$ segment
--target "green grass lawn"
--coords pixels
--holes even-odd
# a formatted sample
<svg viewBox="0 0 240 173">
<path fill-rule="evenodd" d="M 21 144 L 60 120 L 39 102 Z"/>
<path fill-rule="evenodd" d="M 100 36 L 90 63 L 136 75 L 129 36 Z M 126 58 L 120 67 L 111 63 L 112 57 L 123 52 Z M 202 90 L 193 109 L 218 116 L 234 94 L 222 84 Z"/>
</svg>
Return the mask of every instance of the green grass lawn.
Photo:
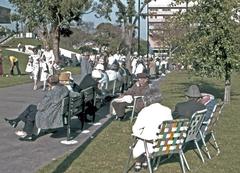
<svg viewBox="0 0 240 173">
<path fill-rule="evenodd" d="M 3 52 L 2 53 L 4 57 L 3 66 L 4 72 L 4 76 L 2 77 L 0 77 L 0 88 L 5 87 L 17 85 L 27 83 L 31 83 L 32 81 L 29 77 L 29 76 L 25 71 L 26 66 L 28 61 L 28 55 L 21 53 L 20 53 L 13 51 L 5 50 L 3 48 Z M 10 55 L 13 55 L 17 57 L 19 61 L 20 71 L 21 69 L 22 74 L 21 76 L 15 75 L 10 77 L 10 63 L 8 59 L 9 54 Z M 80 67 L 67 67 L 62 71 L 71 71 L 73 75 L 74 74 L 80 74 Z M 14 72 L 16 75 L 17 73 L 16 68 Z"/>
<path fill-rule="evenodd" d="M 38 173 L 57 173 L 61 172 L 72 173 L 121 173 L 128 157 L 128 146 L 130 145 L 131 127 L 129 120 L 120 122 L 116 121 L 112 122 L 88 144 L 80 147 L 72 153 L 56 160 L 38 171 Z M 191 168 L 191 172 L 198 173 L 238 173 L 240 169 L 240 159 L 239 144 L 240 140 L 238 135 L 240 129 L 239 124 L 239 117 L 240 89 L 239 73 L 233 76 L 233 80 L 231 98 L 231 104 L 225 106 L 221 117 L 216 128 L 216 136 L 221 152 L 219 156 L 215 155 L 216 151 L 208 144 L 211 153 L 213 157 L 212 160 L 207 159 L 206 155 L 203 156 L 207 162 L 203 164 L 197 154 L 192 150 L 188 150 L 185 154 Z M 199 84 L 202 92 L 209 92 L 213 94 L 218 98 L 222 98 L 224 91 L 224 82 L 221 80 L 216 80 L 191 76 L 184 72 L 170 73 L 161 85 L 161 90 L 164 97 L 163 104 L 173 109 L 176 103 L 184 100 L 184 91 L 192 84 Z M 181 171 L 177 156 L 161 165 L 156 172 L 159 173 L 180 173 Z M 146 173 L 148 171 L 144 170 L 140 172 Z"/>
<path fill-rule="evenodd" d="M 16 48 L 19 43 L 21 42 L 22 45 L 32 45 L 36 46 L 38 45 L 42 45 L 42 42 L 40 40 L 29 38 L 14 38 L 10 40 L 3 46 L 8 47 L 12 47 Z"/>
</svg>

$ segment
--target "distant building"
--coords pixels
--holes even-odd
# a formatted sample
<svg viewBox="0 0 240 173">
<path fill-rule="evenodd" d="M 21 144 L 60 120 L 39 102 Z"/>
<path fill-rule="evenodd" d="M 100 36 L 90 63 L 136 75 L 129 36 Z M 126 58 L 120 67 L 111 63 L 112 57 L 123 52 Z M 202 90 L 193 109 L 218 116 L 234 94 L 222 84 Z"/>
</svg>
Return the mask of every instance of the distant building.
<svg viewBox="0 0 240 173">
<path fill-rule="evenodd" d="M 11 22 L 10 18 L 10 14 L 11 10 L 8 8 L 7 8 L 0 6 L 0 24 L 10 24 Z"/>
<path fill-rule="evenodd" d="M 164 38 L 166 31 L 167 33 L 166 28 L 162 27 L 166 21 L 166 18 L 170 17 L 175 15 L 175 13 L 180 11 L 183 12 L 187 9 L 189 4 L 182 4 L 178 6 L 171 6 L 172 1 L 174 0 L 152 0 L 148 5 L 148 29 L 149 33 L 148 37 L 150 49 L 154 52 L 161 52 L 162 49 L 166 54 L 169 45 L 165 45 Z M 157 38 L 156 34 L 157 35 L 161 34 L 161 38 Z"/>
</svg>

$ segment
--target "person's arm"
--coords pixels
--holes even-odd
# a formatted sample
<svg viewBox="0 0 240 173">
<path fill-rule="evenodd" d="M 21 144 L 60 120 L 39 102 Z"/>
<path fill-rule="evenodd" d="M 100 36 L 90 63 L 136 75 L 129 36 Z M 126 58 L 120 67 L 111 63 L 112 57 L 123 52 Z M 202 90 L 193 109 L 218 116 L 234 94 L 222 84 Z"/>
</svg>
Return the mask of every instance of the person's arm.
<svg viewBox="0 0 240 173">
<path fill-rule="evenodd" d="M 140 112 L 139 112 L 138 116 L 132 128 L 133 135 L 138 136 L 140 136 L 142 134 L 145 127 L 144 114 L 143 116 L 144 112 L 142 111 Z"/>
<path fill-rule="evenodd" d="M 14 63 L 12 58 L 10 57 L 9 56 L 10 66 L 10 70 L 14 65 Z"/>
<path fill-rule="evenodd" d="M 176 104 L 175 109 L 172 113 L 173 120 L 174 119 L 175 119 L 179 118 L 178 105 L 179 104 Z"/>
</svg>

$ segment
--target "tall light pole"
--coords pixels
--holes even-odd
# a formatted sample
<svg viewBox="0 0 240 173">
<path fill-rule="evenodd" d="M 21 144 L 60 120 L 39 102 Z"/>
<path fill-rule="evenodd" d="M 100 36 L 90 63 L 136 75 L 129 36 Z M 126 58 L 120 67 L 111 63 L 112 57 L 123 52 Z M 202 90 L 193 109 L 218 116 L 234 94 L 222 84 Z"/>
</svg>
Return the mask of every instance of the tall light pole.
<svg viewBox="0 0 240 173">
<path fill-rule="evenodd" d="M 138 0 L 138 57 L 140 54 L 140 3 L 141 5 L 140 1 L 141 0 Z"/>
<path fill-rule="evenodd" d="M 149 40 L 149 4 L 147 4 L 147 61 L 149 58 L 149 45 L 150 47 Z"/>
</svg>

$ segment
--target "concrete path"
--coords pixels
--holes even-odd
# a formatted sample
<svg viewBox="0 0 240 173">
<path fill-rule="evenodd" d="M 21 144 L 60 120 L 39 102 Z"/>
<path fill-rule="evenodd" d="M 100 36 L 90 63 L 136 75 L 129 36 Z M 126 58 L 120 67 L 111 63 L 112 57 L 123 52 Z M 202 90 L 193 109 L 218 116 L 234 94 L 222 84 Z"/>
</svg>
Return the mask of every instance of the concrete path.
<svg viewBox="0 0 240 173">
<path fill-rule="evenodd" d="M 68 153 L 73 151 L 84 143 L 93 138 L 97 131 L 101 129 L 107 122 L 111 120 L 110 116 L 108 114 L 108 106 L 104 106 L 97 112 L 95 124 L 85 124 L 84 132 L 80 130 L 80 123 L 78 119 L 73 119 L 72 123 L 74 128 L 73 128 L 75 139 L 79 142 L 74 145 L 69 145 L 67 146 L 60 143 L 60 141 L 66 139 L 66 129 L 60 128 L 57 133 L 44 135 L 39 138 L 33 142 L 25 142 L 19 141 L 17 137 L 14 132 L 22 127 L 23 124 L 19 124 L 16 129 L 12 128 L 9 124 L 4 121 L 4 117 L 13 118 L 20 114 L 29 104 L 36 104 L 40 101 L 44 94 L 44 92 L 40 89 L 36 91 L 32 91 L 32 84 L 25 84 L 22 85 L 0 89 L 0 173 L 32 173 L 36 172 L 39 168 L 47 164 L 53 160 Z"/>
</svg>

